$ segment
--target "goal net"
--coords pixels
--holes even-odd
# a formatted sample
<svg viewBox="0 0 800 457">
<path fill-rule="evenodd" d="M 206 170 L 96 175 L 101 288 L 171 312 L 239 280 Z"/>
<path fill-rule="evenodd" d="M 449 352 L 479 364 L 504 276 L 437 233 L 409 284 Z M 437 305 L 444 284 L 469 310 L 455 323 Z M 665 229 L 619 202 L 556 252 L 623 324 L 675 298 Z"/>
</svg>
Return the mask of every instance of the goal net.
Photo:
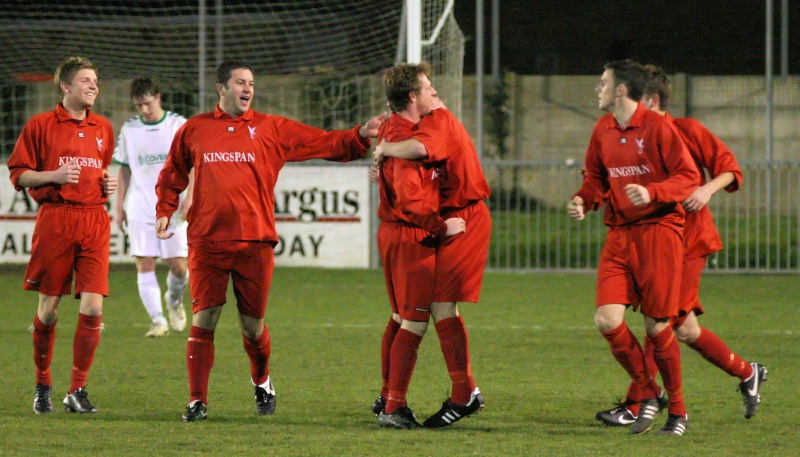
<svg viewBox="0 0 800 457">
<path fill-rule="evenodd" d="M 212 109 L 218 99 L 213 89 L 213 72 L 220 60 L 241 59 L 255 69 L 257 86 L 254 108 L 260 111 L 283 115 L 326 129 L 350 127 L 385 109 L 384 96 L 379 74 L 397 60 L 403 7 L 403 1 L 367 2 L 336 0 L 246 1 L 242 0 L 187 0 L 135 2 L 109 2 L 100 0 L 50 1 L 29 2 L 13 0 L 0 9 L 0 132 L 0 159 L 8 157 L 25 121 L 35 113 L 50 110 L 58 99 L 51 81 L 54 69 L 64 57 L 76 55 L 87 57 L 98 67 L 101 80 L 101 93 L 95 109 L 118 127 L 135 114 L 127 92 L 131 78 L 148 73 L 160 82 L 166 108 L 187 116 Z M 423 39 L 431 39 L 423 48 L 423 57 L 433 65 L 435 85 L 450 108 L 460 115 L 463 37 L 452 15 L 452 0 L 423 0 Z"/>
</svg>

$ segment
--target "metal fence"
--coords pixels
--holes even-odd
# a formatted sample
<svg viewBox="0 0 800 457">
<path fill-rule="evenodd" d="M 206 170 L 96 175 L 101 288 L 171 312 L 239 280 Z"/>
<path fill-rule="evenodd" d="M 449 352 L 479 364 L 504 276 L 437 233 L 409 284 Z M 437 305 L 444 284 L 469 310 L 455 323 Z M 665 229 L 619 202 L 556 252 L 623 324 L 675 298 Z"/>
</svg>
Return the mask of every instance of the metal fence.
<svg viewBox="0 0 800 457">
<path fill-rule="evenodd" d="M 566 204 L 573 193 L 579 189 L 582 179 L 575 165 L 562 163 L 484 162 L 484 169 L 492 185 L 493 193 L 489 201 L 494 225 L 488 267 L 494 270 L 594 270 L 607 232 L 602 221 L 602 211 L 590 212 L 584 221 L 574 221 L 566 214 Z M 779 163 L 741 163 L 744 179 L 741 189 L 737 193 L 718 192 L 709 203 L 724 245 L 724 250 L 709 257 L 707 268 L 714 271 L 779 273 L 800 272 L 800 162 Z"/>
</svg>

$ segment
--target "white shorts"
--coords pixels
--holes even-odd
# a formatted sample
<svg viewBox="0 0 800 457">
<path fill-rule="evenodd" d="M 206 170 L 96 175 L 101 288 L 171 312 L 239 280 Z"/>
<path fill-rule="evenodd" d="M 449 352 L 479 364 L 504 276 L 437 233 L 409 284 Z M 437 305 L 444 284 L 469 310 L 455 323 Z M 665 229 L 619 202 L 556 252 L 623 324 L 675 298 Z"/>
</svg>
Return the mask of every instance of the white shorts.
<svg viewBox="0 0 800 457">
<path fill-rule="evenodd" d="M 151 257 L 163 259 L 181 257 L 188 258 L 187 231 L 188 223 L 184 220 L 176 226 L 171 222 L 167 232 L 175 234 L 170 238 L 163 241 L 156 236 L 155 223 L 149 223 L 141 221 L 128 221 L 128 234 L 131 255 L 135 257 Z"/>
</svg>

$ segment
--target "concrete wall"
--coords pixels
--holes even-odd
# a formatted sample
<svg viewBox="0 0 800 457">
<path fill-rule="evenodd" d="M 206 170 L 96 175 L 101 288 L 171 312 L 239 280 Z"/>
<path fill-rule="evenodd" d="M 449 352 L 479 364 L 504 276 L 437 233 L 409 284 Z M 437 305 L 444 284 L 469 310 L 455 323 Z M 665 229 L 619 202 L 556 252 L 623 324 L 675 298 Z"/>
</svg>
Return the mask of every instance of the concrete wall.
<svg viewBox="0 0 800 457">
<path fill-rule="evenodd" d="M 505 79 L 509 96 L 507 107 L 510 118 L 511 133 L 506 143 L 511 155 L 508 159 L 553 162 L 563 162 L 568 159 L 582 160 L 594 123 L 603 113 L 597 109 L 597 98 L 595 90 L 599 76 L 535 76 L 508 74 Z M 680 74 L 672 76 L 673 90 L 670 112 L 677 117 L 690 116 L 701 121 L 730 147 L 741 162 L 766 160 L 765 81 L 761 76 L 691 76 Z M 800 161 L 800 76 L 785 78 L 774 81 L 774 128 L 773 159 L 779 161 Z M 475 78 L 467 77 L 464 83 L 463 120 L 471 132 L 475 132 Z M 486 134 L 484 144 L 487 156 L 491 157 L 496 149 Z"/>
</svg>

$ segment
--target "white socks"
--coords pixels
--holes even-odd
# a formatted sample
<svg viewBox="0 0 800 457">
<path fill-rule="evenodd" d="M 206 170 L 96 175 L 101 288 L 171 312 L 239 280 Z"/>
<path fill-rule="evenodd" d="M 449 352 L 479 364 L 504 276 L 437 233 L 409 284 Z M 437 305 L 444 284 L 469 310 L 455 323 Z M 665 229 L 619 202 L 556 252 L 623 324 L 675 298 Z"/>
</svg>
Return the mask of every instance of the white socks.
<svg viewBox="0 0 800 457">
<path fill-rule="evenodd" d="M 167 282 L 167 294 L 171 303 L 181 302 L 183 297 L 185 288 L 188 282 L 188 269 L 185 278 L 179 278 L 173 275 L 171 271 L 168 274 L 166 284 Z"/>
<path fill-rule="evenodd" d="M 140 297 L 145 308 L 153 323 L 161 323 L 166 324 L 166 320 L 163 315 L 163 311 L 161 299 L 161 290 L 154 270 L 150 272 L 142 273 L 137 273 L 137 284 Z"/>
</svg>

